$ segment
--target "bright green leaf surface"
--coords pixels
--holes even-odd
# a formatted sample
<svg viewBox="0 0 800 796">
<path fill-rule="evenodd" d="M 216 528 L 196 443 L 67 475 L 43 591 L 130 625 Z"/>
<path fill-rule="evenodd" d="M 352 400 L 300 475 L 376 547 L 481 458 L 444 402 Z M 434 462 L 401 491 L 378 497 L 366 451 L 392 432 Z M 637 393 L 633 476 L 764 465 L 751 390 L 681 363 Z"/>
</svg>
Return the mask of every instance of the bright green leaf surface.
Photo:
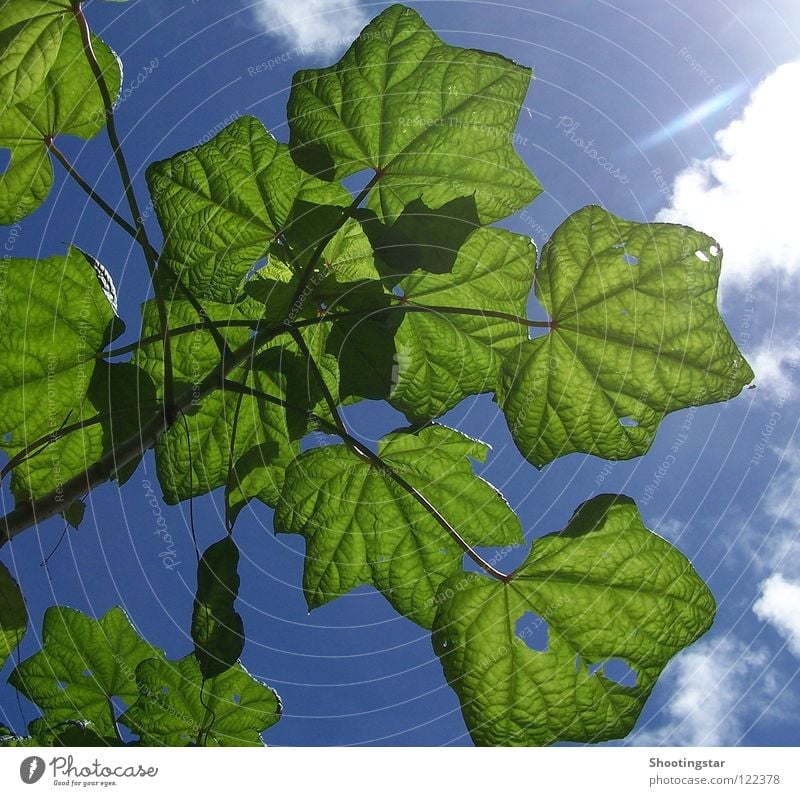
<svg viewBox="0 0 800 796">
<path fill-rule="evenodd" d="M 464 718 L 476 745 L 545 745 L 560 741 L 596 742 L 625 736 L 632 728 L 660 672 L 672 656 L 703 634 L 711 625 L 715 610 L 714 599 L 683 554 L 644 527 L 633 500 L 606 494 L 584 503 L 564 531 L 535 541 L 531 553 L 508 584 L 465 572 L 443 583 L 439 593 L 442 600 L 433 629 L 433 643 L 448 680 L 460 698 Z M 635 682 L 621 684 L 608 673 L 610 662 L 621 660 L 637 673 Z M 535 648 L 532 642 L 543 623 L 547 630 L 546 648 Z"/>
<path fill-rule="evenodd" d="M 26 606 L 18 585 L 4 565 L 0 562 L 0 670 L 3 667 L 8 657 L 16 648 L 26 632 L 28 618 Z"/>
<path fill-rule="evenodd" d="M 4 435 L 2 446 L 11 456 L 62 427 L 114 410 L 121 412 L 116 418 L 53 442 L 15 469 L 12 489 L 18 498 L 43 495 L 55 489 L 110 449 L 114 438 L 134 433 L 138 425 L 138 410 L 153 406 L 154 396 L 147 380 L 130 364 L 110 365 L 96 361 L 96 354 L 121 331 L 122 325 L 116 317 L 108 273 L 96 262 L 73 247 L 65 257 L 56 256 L 42 261 L 9 259 L 0 264 L 4 286 L 4 300 L 0 308 L 0 323 L 6 331 L 0 342 L 0 434 Z"/>
<path fill-rule="evenodd" d="M 7 169 L 0 176 L 0 224 L 9 224 L 33 212 L 47 197 L 53 181 L 53 171 L 45 140 L 64 134 L 90 139 L 105 127 L 105 114 L 101 96 L 95 78 L 84 53 L 78 26 L 72 23 L 65 27 L 58 57 L 40 87 L 22 102 L 0 113 L 0 148 L 10 149 L 11 157 Z M 94 38 L 93 46 L 112 98 L 118 95 L 121 79 L 121 68 L 115 55 L 101 40 Z"/>
<path fill-rule="evenodd" d="M 240 582 L 238 571 L 239 554 L 235 543 L 229 535 L 206 550 L 199 563 L 197 589 L 192 615 L 191 632 L 202 677 L 208 679 L 222 673 L 235 664 L 241 654 L 244 643 L 244 630 L 241 616 L 233 608 L 238 594 Z"/>
<path fill-rule="evenodd" d="M 143 745 L 160 746 L 263 746 L 260 735 L 280 719 L 281 705 L 276 693 L 269 687 L 251 677 L 240 664 L 204 683 L 198 662 L 194 655 L 189 655 L 178 661 L 146 660 L 135 671 L 141 697 L 122 717 L 121 721 L 140 737 Z"/>
<path fill-rule="evenodd" d="M 368 168 L 382 175 L 367 204 L 382 218 L 394 221 L 413 200 L 422 199 L 428 207 L 436 208 L 455 198 L 474 195 L 480 219 L 484 223 L 504 218 L 532 201 L 542 188 L 513 149 L 512 136 L 532 72 L 498 55 L 446 45 L 413 10 L 396 5 L 385 10 L 369 24 L 339 62 L 330 68 L 299 71 L 295 76 L 288 106 L 292 150 L 299 163 L 313 173 L 341 178 Z"/>
<path fill-rule="evenodd" d="M 144 641 L 135 631 L 124 611 L 118 607 L 112 609 L 99 621 L 71 608 L 55 606 L 46 610 L 43 626 L 43 649 L 17 667 L 9 679 L 14 686 L 41 708 L 50 728 L 63 721 L 74 720 L 89 721 L 100 735 L 114 737 L 112 697 L 119 698 L 130 706 L 137 697 L 135 670 L 143 659 L 161 657 L 162 652 Z"/>
<path fill-rule="evenodd" d="M 411 312 L 405 315 L 395 335 L 396 363 L 391 403 L 413 421 L 429 420 L 443 414 L 466 396 L 492 391 L 496 388 L 503 354 L 515 345 L 528 339 L 528 328 L 519 323 L 500 318 L 433 311 L 429 313 Z M 485 228 L 474 231 L 461 248 L 450 273 L 434 274 L 416 271 L 398 283 L 409 305 L 504 312 L 524 318 L 535 266 L 535 247 L 531 239 L 496 228 Z"/>
<path fill-rule="evenodd" d="M 382 592 L 397 610 L 422 625 L 429 626 L 434 614 L 436 589 L 444 578 L 460 570 L 463 551 L 424 509 L 386 473 L 359 458 L 341 444 L 314 449 L 301 455 L 289 468 L 274 522 L 276 531 L 303 534 L 307 543 L 303 586 L 309 606 L 315 608 L 361 584 L 372 584 Z M 431 501 L 471 545 L 520 545 L 522 537 L 519 521 L 503 498 L 492 486 L 475 475 L 468 458 L 484 460 L 488 446 L 442 426 L 431 426 L 418 432 L 398 431 L 390 434 L 379 443 L 380 459 Z"/>
<path fill-rule="evenodd" d="M 253 117 L 242 117 L 231 124 L 207 143 L 151 165 L 147 172 L 148 183 L 165 240 L 162 260 L 200 299 L 230 302 L 236 298 L 252 265 L 266 256 L 273 241 L 284 231 L 296 199 L 325 204 L 349 204 L 351 197 L 341 186 L 320 181 L 297 168 L 284 144 L 279 144 L 264 128 L 262 123 Z"/>
<path fill-rule="evenodd" d="M 624 460 L 647 452 L 660 422 L 669 411 L 726 400 L 738 394 L 753 378 L 752 371 L 740 353 L 719 314 L 716 299 L 722 253 L 713 239 L 688 227 L 669 224 L 641 224 L 620 219 L 592 205 L 575 213 L 557 229 L 543 250 L 536 281 L 536 293 L 557 326 L 547 336 L 523 342 L 507 355 L 504 366 L 504 382 L 499 395 L 511 432 L 522 454 L 539 467 L 559 456 L 577 451 Z"/>
<path fill-rule="evenodd" d="M 70 4 L 64 0 L 5 0 L 0 7 L 0 111 L 23 101 L 43 84 L 46 76 L 56 59 L 64 32 L 72 16 Z"/>
</svg>

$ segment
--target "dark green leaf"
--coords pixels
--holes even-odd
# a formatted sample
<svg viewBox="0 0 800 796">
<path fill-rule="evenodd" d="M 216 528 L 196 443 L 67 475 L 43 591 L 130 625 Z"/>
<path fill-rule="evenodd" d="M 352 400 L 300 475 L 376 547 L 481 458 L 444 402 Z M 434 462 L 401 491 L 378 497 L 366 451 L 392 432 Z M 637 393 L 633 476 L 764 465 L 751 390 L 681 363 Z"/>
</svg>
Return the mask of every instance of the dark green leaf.
<svg viewBox="0 0 800 796">
<path fill-rule="evenodd" d="M 536 294 L 550 314 L 554 327 L 546 336 L 523 342 L 506 356 L 499 398 L 518 448 L 538 468 L 559 456 L 578 451 L 615 459 L 627 459 L 647 452 L 660 422 L 668 412 L 734 398 L 754 375 L 736 346 L 718 312 L 716 298 L 722 253 L 716 241 L 690 228 L 671 224 L 641 224 L 620 219 L 593 205 L 577 212 L 559 227 L 544 248 L 536 282 Z"/>
<path fill-rule="evenodd" d="M 121 717 L 121 721 L 140 737 L 143 745 L 160 746 L 263 746 L 260 734 L 277 722 L 281 712 L 281 703 L 273 690 L 255 679 L 239 664 L 210 680 L 203 680 L 197 659 L 191 654 L 176 662 L 163 660 L 146 660 L 139 666 L 136 673 L 140 696 L 134 705 Z"/>
<path fill-rule="evenodd" d="M 16 648 L 26 633 L 28 617 L 26 606 L 18 585 L 4 565 L 0 562 L 0 670 L 3 667 L 8 657 Z"/>
<path fill-rule="evenodd" d="M 203 679 L 210 679 L 231 668 L 241 655 L 244 643 L 244 630 L 241 616 L 233 608 L 238 594 L 240 582 L 238 571 L 239 552 L 231 536 L 227 536 L 222 540 L 212 545 L 204 553 L 199 563 L 197 589 L 193 610 L 191 631 L 197 657 Z"/>
<path fill-rule="evenodd" d="M 40 707 L 50 728 L 61 722 L 78 720 L 91 722 L 95 731 L 106 738 L 115 736 L 113 698 L 119 698 L 129 705 L 138 697 L 135 676 L 136 668 L 143 659 L 161 657 L 163 653 L 143 640 L 134 629 L 124 611 L 118 607 L 112 609 L 99 621 L 69 607 L 53 606 L 46 611 L 43 624 L 43 649 L 20 664 L 11 674 L 9 682 Z"/>
</svg>

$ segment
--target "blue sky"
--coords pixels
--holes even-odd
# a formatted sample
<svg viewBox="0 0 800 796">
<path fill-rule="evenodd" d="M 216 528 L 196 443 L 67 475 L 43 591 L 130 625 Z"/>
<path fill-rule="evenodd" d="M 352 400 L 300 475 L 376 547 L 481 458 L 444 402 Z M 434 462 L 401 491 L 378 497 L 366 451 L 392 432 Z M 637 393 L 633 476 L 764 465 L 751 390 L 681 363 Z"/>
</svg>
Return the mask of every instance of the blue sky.
<svg viewBox="0 0 800 796">
<path fill-rule="evenodd" d="M 450 43 L 495 51 L 534 67 L 536 74 L 518 125 L 517 149 L 545 186 L 545 195 L 503 224 L 542 243 L 567 214 L 592 202 L 630 219 L 686 222 L 719 239 L 724 251 L 721 309 L 733 336 L 757 372 L 757 387 L 729 403 L 670 415 L 646 458 L 616 464 L 572 454 L 538 472 L 517 454 L 501 416 L 487 396 L 463 403 L 443 419 L 495 448 L 482 474 L 501 489 L 522 518 L 529 539 L 562 528 L 577 505 L 594 494 L 616 490 L 635 497 L 649 526 L 675 543 L 708 581 L 719 602 L 718 620 L 708 635 L 669 665 L 628 743 L 684 745 L 794 745 L 800 743 L 800 565 L 798 395 L 800 239 L 792 190 L 800 178 L 796 148 L 800 86 L 800 8 L 794 0 L 571 2 L 540 0 L 508 4 L 453 1 L 410 3 Z M 240 609 L 249 635 L 243 663 L 282 694 L 286 715 L 266 737 L 272 744 L 468 744 L 456 697 L 445 683 L 426 633 L 394 613 L 378 594 L 363 588 L 308 615 L 301 589 L 303 542 L 297 537 L 274 537 L 266 507 L 245 511 L 235 533 L 243 555 Z M 385 6 L 342 0 L 195 0 L 133 0 L 126 5 L 93 1 L 87 7 L 93 26 L 123 57 L 125 94 L 117 115 L 142 198 L 146 164 L 198 143 L 237 115 L 257 114 L 278 139 L 286 141 L 285 104 L 294 71 L 338 59 L 346 40 Z M 22 646 L 23 657 L 36 651 L 42 611 L 56 601 L 99 615 L 122 604 L 145 637 L 177 657 L 191 649 L 186 635 L 194 586 L 193 552 L 184 508 L 163 508 L 181 563 L 166 570 L 145 483 L 156 480 L 149 456 L 122 492 L 107 486 L 93 493 L 81 531 L 69 533 L 46 567 L 39 566 L 61 535 L 61 523 L 51 520 L 3 549 L 2 560 L 15 572 L 27 596 L 34 624 Z M 44 206 L 18 227 L 3 230 L 6 253 L 26 258 L 51 255 L 71 241 L 96 254 L 117 280 L 122 317 L 134 318 L 147 291 L 144 264 L 130 242 L 57 170 L 57 186 Z M 107 199 L 122 206 L 118 181 L 104 141 L 65 140 L 62 147 Z M 375 439 L 404 421 L 392 409 L 373 405 L 346 413 L 351 426 L 365 439 Z M 220 494 L 195 501 L 199 542 L 206 546 L 223 533 Z M 20 730 L 36 711 L 2 686 L 0 721 Z M 670 448 L 688 423 L 690 437 L 665 469 Z"/>
</svg>

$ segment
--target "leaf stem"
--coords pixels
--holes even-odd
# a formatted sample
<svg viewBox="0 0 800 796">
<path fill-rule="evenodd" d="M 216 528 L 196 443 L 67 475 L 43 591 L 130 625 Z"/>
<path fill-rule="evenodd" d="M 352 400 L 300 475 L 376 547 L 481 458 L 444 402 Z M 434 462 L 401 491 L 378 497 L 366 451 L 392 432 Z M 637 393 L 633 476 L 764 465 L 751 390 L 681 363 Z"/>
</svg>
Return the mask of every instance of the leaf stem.
<svg viewBox="0 0 800 796">
<path fill-rule="evenodd" d="M 307 360 L 309 366 L 313 372 L 334 420 L 336 431 L 348 448 L 356 455 L 394 481 L 416 501 L 440 526 L 474 562 L 490 576 L 502 582 L 508 582 L 512 577 L 500 572 L 478 554 L 459 532 L 419 490 L 407 481 L 389 465 L 371 450 L 349 434 L 341 417 L 335 400 L 330 392 L 322 374 L 299 331 L 290 327 L 291 333 Z"/>
<path fill-rule="evenodd" d="M 136 229 L 125 219 L 121 216 L 93 189 L 56 145 L 52 138 L 48 136 L 45 140 L 46 147 L 61 164 L 70 176 L 77 184 L 114 222 L 135 239 L 137 235 Z"/>
<path fill-rule="evenodd" d="M 73 0 L 73 12 L 80 29 L 84 52 L 91 68 L 105 108 L 106 130 L 111 148 L 116 161 L 124 191 L 135 226 L 135 238 L 142 248 L 153 288 L 163 337 L 164 357 L 164 377 L 165 413 L 172 413 L 175 405 L 173 368 L 166 307 L 161 285 L 157 275 L 158 262 L 153 248 L 150 244 L 139 207 L 129 169 L 123 152 L 114 117 L 114 103 L 106 84 L 102 69 L 94 51 L 88 22 L 82 8 L 83 0 Z"/>
</svg>

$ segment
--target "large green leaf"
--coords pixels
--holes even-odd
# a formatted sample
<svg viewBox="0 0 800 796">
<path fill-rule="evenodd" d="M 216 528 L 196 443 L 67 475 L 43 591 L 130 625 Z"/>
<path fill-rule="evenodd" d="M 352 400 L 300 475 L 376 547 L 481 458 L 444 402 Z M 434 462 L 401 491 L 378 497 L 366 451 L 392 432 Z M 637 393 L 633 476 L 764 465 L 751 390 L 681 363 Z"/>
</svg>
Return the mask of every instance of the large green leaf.
<svg viewBox="0 0 800 796">
<path fill-rule="evenodd" d="M 715 608 L 712 595 L 682 553 L 644 527 L 634 503 L 628 498 L 606 495 L 591 499 L 578 510 L 564 531 L 537 540 L 527 559 L 506 584 L 477 574 L 461 574 L 442 583 L 439 593 L 441 603 L 433 627 L 433 644 L 449 682 L 460 698 L 464 718 L 474 741 L 481 745 L 543 745 L 561 741 L 596 742 L 625 736 L 632 728 L 661 671 L 672 656 L 703 634 L 712 624 Z M 635 682 L 627 682 L 622 673 L 626 665 L 635 672 Z M 547 629 L 547 644 L 534 642 L 542 629 Z"/>
<path fill-rule="evenodd" d="M 349 204 L 351 197 L 340 185 L 322 182 L 297 168 L 284 144 L 279 144 L 265 129 L 260 121 L 252 117 L 243 117 L 236 120 L 207 143 L 151 165 L 147 171 L 147 179 L 165 240 L 162 261 L 201 299 L 231 302 L 238 295 L 248 273 L 256 262 L 266 256 L 272 243 L 284 233 L 295 200 L 299 199 L 322 204 Z"/>
<path fill-rule="evenodd" d="M 98 353 L 123 330 L 116 313 L 113 285 L 103 266 L 72 247 L 66 256 L 39 261 L 10 259 L 0 264 L 6 297 L 0 306 L 0 323 L 6 332 L 0 340 L 0 428 L 3 449 L 12 456 L 61 429 L 103 415 L 106 419 L 56 440 L 47 440 L 38 453 L 15 467 L 11 489 L 19 500 L 50 493 L 111 449 L 114 443 L 133 435 L 140 424 L 140 414 L 153 411 L 155 398 L 151 382 L 131 363 L 109 364 L 97 360 Z"/>
<path fill-rule="evenodd" d="M 669 224 L 644 224 L 621 220 L 601 208 L 592 205 L 577 212 L 563 223 L 544 247 L 536 281 L 536 293 L 552 318 L 553 329 L 546 336 L 523 342 L 506 356 L 499 398 L 518 448 L 534 464 L 540 467 L 559 456 L 576 451 L 622 460 L 646 453 L 652 443 L 659 423 L 667 413 L 683 408 L 726 400 L 738 394 L 753 378 L 752 371 L 740 353 L 719 314 L 716 301 L 722 253 L 715 240 L 688 227 Z"/>
<path fill-rule="evenodd" d="M 73 15 L 70 3 L 65 0 L 4 0 L 0 9 L 0 112 L 24 100 L 42 85 L 58 54 L 64 32 Z"/>
<path fill-rule="evenodd" d="M 0 223 L 9 224 L 33 212 L 47 197 L 53 182 L 53 171 L 48 152 L 47 141 L 63 134 L 90 139 L 105 126 L 105 110 L 95 77 L 86 58 L 77 24 L 69 24 L 64 28 L 62 43 L 55 62 L 48 72 L 42 85 L 22 102 L 4 110 L 0 116 L 0 147 L 10 149 L 10 162 L 4 173 L 0 174 Z M 115 54 L 99 39 L 93 38 L 93 47 L 111 97 L 117 97 L 121 80 L 121 69 Z"/>
<path fill-rule="evenodd" d="M 115 737 L 115 706 L 113 700 L 120 699 L 130 706 L 138 696 L 135 673 L 140 662 L 149 658 L 160 658 L 163 653 L 143 640 L 134 629 L 124 611 L 120 607 L 113 608 L 98 621 L 76 610 L 61 606 L 54 606 L 46 610 L 43 625 L 43 649 L 19 665 L 11 674 L 9 682 L 41 708 L 48 726 L 52 728 L 62 722 L 77 720 L 91 722 L 94 731 L 105 737 Z"/>
<path fill-rule="evenodd" d="M 18 585 L 4 565 L 0 562 L 0 670 L 3 667 L 9 655 L 16 649 L 26 632 L 28 618 L 26 606 Z"/>
<path fill-rule="evenodd" d="M 459 251 L 450 273 L 436 274 L 417 271 L 402 280 L 399 286 L 408 305 L 434 308 L 428 313 L 408 312 L 395 333 L 396 361 L 391 403 L 413 421 L 429 420 L 446 412 L 466 396 L 495 390 L 504 352 L 528 338 L 527 327 L 512 320 L 479 315 L 481 311 L 494 311 L 524 317 L 535 266 L 535 246 L 529 238 L 494 228 L 484 228 L 473 232 Z M 473 315 L 438 311 L 436 307 L 465 309 L 478 313 Z"/>
<path fill-rule="evenodd" d="M 247 497 L 257 497 L 272 506 L 277 502 L 285 467 L 299 450 L 297 442 L 291 440 L 285 411 L 282 407 L 230 389 L 219 389 L 198 400 L 185 415 L 158 439 L 155 448 L 157 469 L 165 500 L 172 504 L 228 484 L 232 480 L 231 468 L 254 448 L 266 444 L 275 445 L 275 455 L 266 462 Z M 200 325 L 195 311 L 187 301 L 177 300 L 167 303 L 169 328 L 195 324 L 196 331 L 173 337 L 174 378 L 184 386 L 195 386 L 220 363 L 220 353 L 209 332 Z M 284 380 L 279 370 L 275 372 L 255 369 L 241 365 L 228 374 L 230 381 L 283 399 L 285 390 Z M 142 346 L 137 355 L 136 362 L 155 379 L 159 392 L 163 389 L 163 348 L 159 342 Z M 207 301 L 202 303 L 206 312 L 213 321 L 248 320 L 235 305 Z M 143 306 L 143 330 L 145 335 L 156 333 L 160 326 L 154 302 L 149 302 Z M 236 348 L 249 340 L 250 330 L 235 326 L 223 332 L 230 347 Z M 228 513 L 231 522 L 246 502 L 244 498 L 236 502 L 236 510 Z"/>
<path fill-rule="evenodd" d="M 341 444 L 306 451 L 289 467 L 274 522 L 276 532 L 301 533 L 307 541 L 303 587 L 310 608 L 320 606 L 360 584 L 372 584 L 381 591 L 398 611 L 424 626 L 430 626 L 434 613 L 436 590 L 443 579 L 461 570 L 463 551 L 424 508 L 383 470 L 355 455 Z M 523 542 L 519 520 L 497 490 L 474 474 L 468 458 L 485 460 L 488 446 L 442 426 L 431 426 L 419 431 L 395 431 L 379 442 L 380 460 L 426 497 L 471 545 L 511 545 Z"/>
<path fill-rule="evenodd" d="M 142 744 L 153 746 L 263 746 L 260 734 L 277 722 L 281 713 L 281 702 L 272 689 L 255 679 L 239 664 L 209 680 L 203 680 L 197 659 L 191 654 L 178 661 L 146 660 L 138 667 L 136 673 L 140 697 L 120 720 L 140 737 Z"/>
<path fill-rule="evenodd" d="M 322 176 L 342 178 L 366 169 L 381 175 L 367 203 L 382 219 L 395 220 L 409 203 L 421 198 L 429 208 L 437 208 L 454 198 L 474 196 L 481 223 L 487 223 L 507 216 L 534 200 L 542 188 L 513 149 L 512 136 L 532 71 L 495 54 L 448 46 L 429 28 L 414 10 L 396 5 L 385 10 L 369 24 L 337 64 L 328 68 L 299 71 L 295 76 L 288 105 L 290 143 L 294 156 L 305 169 Z"/>
<path fill-rule="evenodd" d="M 197 588 L 192 617 L 191 632 L 197 658 L 203 679 L 208 679 L 222 673 L 235 664 L 241 654 L 244 643 L 244 632 L 242 618 L 233 607 L 238 594 L 240 582 L 238 571 L 239 554 L 235 543 L 229 535 L 220 541 L 213 544 L 205 551 L 198 565 Z"/>
</svg>

